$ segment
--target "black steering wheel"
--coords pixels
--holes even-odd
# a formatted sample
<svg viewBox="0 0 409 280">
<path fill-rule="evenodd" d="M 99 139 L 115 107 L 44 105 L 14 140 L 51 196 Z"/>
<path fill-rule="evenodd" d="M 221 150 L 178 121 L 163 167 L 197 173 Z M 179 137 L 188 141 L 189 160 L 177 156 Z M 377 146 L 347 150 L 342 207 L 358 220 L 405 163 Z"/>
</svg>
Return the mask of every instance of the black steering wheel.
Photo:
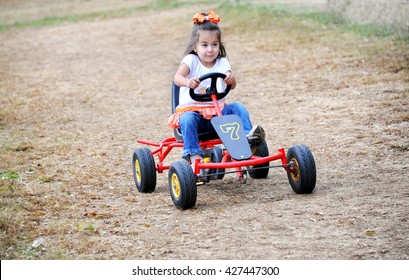
<svg viewBox="0 0 409 280">
<path fill-rule="evenodd" d="M 193 100 L 203 102 L 212 101 L 211 97 L 212 93 L 216 95 L 217 100 L 224 98 L 229 92 L 231 88 L 231 85 L 227 85 L 225 91 L 220 93 L 217 90 L 216 83 L 217 85 L 217 79 L 220 78 L 225 79 L 226 75 L 222 73 L 212 72 L 214 73 L 209 73 L 202 76 L 198 78 L 200 82 L 207 79 L 211 79 L 211 83 L 210 87 L 206 89 L 206 93 L 202 94 L 195 94 L 194 89 L 190 88 L 190 96 Z"/>
</svg>

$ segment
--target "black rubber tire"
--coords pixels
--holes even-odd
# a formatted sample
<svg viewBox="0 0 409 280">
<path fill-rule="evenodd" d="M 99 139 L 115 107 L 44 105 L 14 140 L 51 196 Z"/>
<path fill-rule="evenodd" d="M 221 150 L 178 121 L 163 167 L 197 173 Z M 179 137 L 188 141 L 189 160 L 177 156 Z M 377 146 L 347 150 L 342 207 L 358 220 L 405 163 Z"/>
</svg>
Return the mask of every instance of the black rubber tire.
<svg viewBox="0 0 409 280">
<path fill-rule="evenodd" d="M 191 208 L 195 206 L 197 197 L 197 187 L 194 173 L 190 164 L 187 161 L 183 160 L 172 163 L 169 169 L 168 180 L 170 194 L 175 206 L 183 210 Z"/>
<path fill-rule="evenodd" d="M 223 152 L 222 148 L 218 147 L 215 147 L 205 150 L 205 156 L 209 157 L 211 163 L 219 163 L 222 161 L 223 157 Z M 211 180 L 219 180 L 223 179 L 225 174 L 221 174 L 213 175 L 212 174 L 220 173 L 224 173 L 225 171 L 224 167 L 219 169 L 209 169 L 208 174 L 208 175 L 212 175 L 210 177 Z"/>
<path fill-rule="evenodd" d="M 298 194 L 304 194 L 311 193 L 315 189 L 316 181 L 316 167 L 314 158 L 310 150 L 307 146 L 303 145 L 297 145 L 290 148 L 287 153 L 287 160 L 294 163 L 294 172 L 288 172 L 287 175 L 290 184 L 294 192 Z"/>
<path fill-rule="evenodd" d="M 150 150 L 144 147 L 135 149 L 133 155 L 132 159 L 133 175 L 135 184 L 139 192 L 144 193 L 150 193 L 155 191 L 156 185 L 157 180 L 155 162 Z"/>
<path fill-rule="evenodd" d="M 250 144 L 253 151 L 253 155 L 259 156 L 261 157 L 265 157 L 269 156 L 269 152 L 268 147 L 265 140 L 262 138 L 260 138 L 252 141 L 254 142 Z M 263 169 L 249 170 L 248 172 L 251 178 L 256 179 L 262 179 L 267 178 L 269 171 L 269 162 L 262 164 L 253 166 L 250 168 L 261 168 Z M 266 167 L 267 168 L 262 168 L 262 167 Z"/>
</svg>

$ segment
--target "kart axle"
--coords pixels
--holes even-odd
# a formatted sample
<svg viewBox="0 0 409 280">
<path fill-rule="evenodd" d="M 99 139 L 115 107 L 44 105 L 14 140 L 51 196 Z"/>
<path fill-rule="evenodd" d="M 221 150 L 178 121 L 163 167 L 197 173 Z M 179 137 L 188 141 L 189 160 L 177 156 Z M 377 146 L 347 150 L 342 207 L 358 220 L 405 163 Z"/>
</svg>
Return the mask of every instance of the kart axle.
<svg viewBox="0 0 409 280">
<path fill-rule="evenodd" d="M 279 167 L 288 168 L 290 171 L 294 165 L 294 164 L 295 163 L 291 162 L 287 164 L 286 164 L 270 166 L 253 168 L 248 168 L 242 171 L 250 171 L 264 169 L 281 168 Z M 209 177 L 219 175 L 229 174 L 233 173 L 237 173 L 237 170 L 233 171 L 230 171 L 220 172 L 203 175 L 200 177 Z"/>
</svg>

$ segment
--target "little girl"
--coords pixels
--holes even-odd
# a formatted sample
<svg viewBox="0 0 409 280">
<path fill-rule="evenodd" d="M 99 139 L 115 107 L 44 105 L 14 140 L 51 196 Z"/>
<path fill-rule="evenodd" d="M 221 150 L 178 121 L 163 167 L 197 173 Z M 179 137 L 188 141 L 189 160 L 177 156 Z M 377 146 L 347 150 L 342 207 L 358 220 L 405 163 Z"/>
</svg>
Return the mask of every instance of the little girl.
<svg viewBox="0 0 409 280">
<path fill-rule="evenodd" d="M 227 56 L 225 48 L 221 40 L 221 31 L 218 25 L 220 18 L 213 10 L 206 13 L 197 13 L 193 18 L 194 24 L 191 37 L 180 65 L 174 77 L 174 83 L 180 87 L 180 91 L 179 104 L 176 109 L 176 113 L 171 116 L 168 123 L 171 128 L 180 128 L 184 142 L 182 157 L 189 161 L 194 162 L 198 157 L 202 159 L 203 153 L 199 144 L 198 133 L 213 130 L 210 120 L 216 114 L 216 110 L 212 102 L 201 102 L 195 101 L 190 97 L 189 92 L 190 88 L 195 89 L 195 93 L 202 93 L 206 92 L 206 88 L 210 86 L 210 78 L 201 82 L 197 79 L 205 74 L 215 72 L 224 73 L 226 77 L 223 84 L 219 78 L 217 87 L 219 92 L 223 92 L 227 84 L 230 85 L 233 90 L 236 86 L 236 80 L 232 72 Z M 247 137 L 256 136 L 264 138 L 264 130 L 259 126 L 252 126 L 249 114 L 246 108 L 240 103 L 236 102 L 227 104 L 224 97 L 218 101 L 223 115 L 235 114 L 239 116 L 243 124 Z"/>
</svg>

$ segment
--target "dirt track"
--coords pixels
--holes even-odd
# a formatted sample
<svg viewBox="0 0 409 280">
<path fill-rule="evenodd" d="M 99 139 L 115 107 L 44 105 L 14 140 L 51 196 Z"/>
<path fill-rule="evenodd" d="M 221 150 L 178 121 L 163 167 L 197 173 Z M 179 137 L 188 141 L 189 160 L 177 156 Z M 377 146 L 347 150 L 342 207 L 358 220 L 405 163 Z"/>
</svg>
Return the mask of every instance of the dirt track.
<svg viewBox="0 0 409 280">
<path fill-rule="evenodd" d="M 397 42 L 333 32 L 324 28 L 317 30 L 305 21 L 305 31 L 282 27 L 266 26 L 237 29 L 232 18 L 225 18 L 222 24 L 227 51 L 239 84 L 229 98 L 246 104 L 251 113 L 253 122 L 262 125 L 267 133 L 267 141 L 271 153 L 281 146 L 285 148 L 301 143 L 310 147 L 316 160 L 318 176 L 316 189 L 312 195 L 296 195 L 291 189 L 283 169 L 272 169 L 267 180 L 251 180 L 244 186 L 232 174 L 199 188 L 196 208 L 186 211 L 177 210 L 170 199 L 167 187 L 167 172 L 158 175 L 157 191 L 145 196 L 137 192 L 132 179 L 131 158 L 137 139 L 159 141 L 173 134 L 165 125 L 170 112 L 170 84 L 181 57 L 189 30 L 190 15 L 207 7 L 187 7 L 169 11 L 139 13 L 122 17 L 35 28 L 11 29 L 0 33 L 0 56 L 1 138 L 0 171 L 15 170 L 22 178 L 13 184 L 14 191 L 7 191 L 6 183 L 2 183 L 2 206 L 1 259 L 351 259 L 409 259 L 408 187 L 409 99 L 409 53 Z M 30 250 L 30 244 L 39 237 L 45 238 L 40 250 Z M 177 151 L 170 160 L 180 159 Z"/>
</svg>

